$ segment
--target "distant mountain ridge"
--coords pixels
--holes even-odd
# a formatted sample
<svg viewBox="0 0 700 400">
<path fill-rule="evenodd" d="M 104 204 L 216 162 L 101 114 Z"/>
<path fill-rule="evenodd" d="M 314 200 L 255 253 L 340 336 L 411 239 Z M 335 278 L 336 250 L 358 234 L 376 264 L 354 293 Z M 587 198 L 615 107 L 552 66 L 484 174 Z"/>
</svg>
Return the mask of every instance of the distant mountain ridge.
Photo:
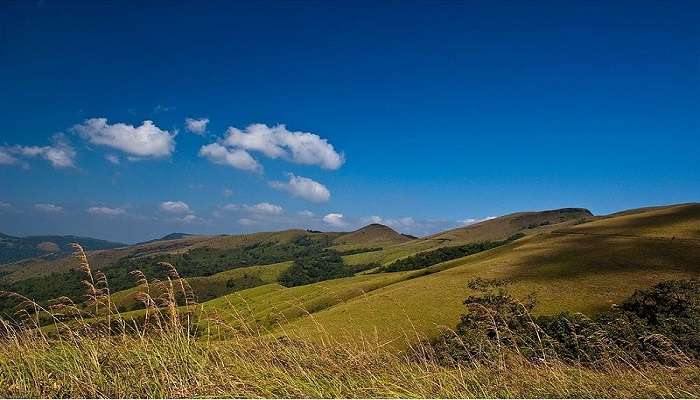
<svg viewBox="0 0 700 400">
<path fill-rule="evenodd" d="M 199 235 L 178 232 L 174 232 L 166 235 L 160 238 L 148 240 L 146 241 L 135 243 L 135 245 L 146 244 L 160 241 L 175 240 L 181 239 L 189 237 L 197 236 Z"/>
<path fill-rule="evenodd" d="M 507 239 L 511 235 L 548 226 L 567 222 L 572 223 L 591 219 L 595 216 L 586 208 L 562 208 L 551 210 L 513 213 L 478 223 L 450 230 L 429 236 L 424 239 L 441 240 L 456 242 L 471 242 L 501 240 Z"/>
<path fill-rule="evenodd" d="M 58 256 L 72 252 L 70 243 L 79 243 L 87 250 L 100 250 L 109 249 L 127 246 L 127 244 L 86 237 L 67 235 L 63 236 L 57 235 L 49 235 L 17 237 L 0 233 L 0 264 L 4 264 L 29 258 L 52 256 Z"/>
</svg>

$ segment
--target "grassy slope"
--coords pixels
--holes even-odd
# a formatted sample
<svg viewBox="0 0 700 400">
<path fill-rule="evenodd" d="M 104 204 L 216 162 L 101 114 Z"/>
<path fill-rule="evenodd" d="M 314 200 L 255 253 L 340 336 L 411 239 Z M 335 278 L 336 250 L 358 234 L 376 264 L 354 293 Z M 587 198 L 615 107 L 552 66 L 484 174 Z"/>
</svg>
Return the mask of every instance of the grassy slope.
<svg viewBox="0 0 700 400">
<path fill-rule="evenodd" d="M 157 241 L 139 245 L 115 249 L 92 251 L 87 252 L 89 260 L 95 269 L 99 269 L 115 262 L 124 257 L 146 255 L 182 251 L 191 247 L 200 242 L 206 241 L 212 238 L 208 236 L 194 236 L 175 240 Z M 33 259 L 0 266 L 0 283 L 14 282 L 32 277 L 45 276 L 55 272 L 67 272 L 76 267 L 74 257 L 65 257 L 55 260 Z"/>
<path fill-rule="evenodd" d="M 639 214 L 632 220 L 630 216 L 613 217 L 572 228 L 576 233 L 544 233 L 524 238 L 503 247 L 433 267 L 435 273 L 414 279 L 406 280 L 373 291 L 361 300 L 352 300 L 316 313 L 312 319 L 306 318 L 294 322 L 286 328 L 299 328 L 299 332 L 311 332 L 318 323 L 331 333 L 349 331 L 378 334 L 383 340 L 399 337 L 414 329 L 425 334 L 433 334 L 442 326 L 454 326 L 463 310 L 462 302 L 467 294 L 466 284 L 470 278 L 507 279 L 512 281 L 512 291 L 523 297 L 532 292 L 536 293 L 539 302 L 536 313 L 547 314 L 565 310 L 593 313 L 605 309 L 629 295 L 636 289 L 649 286 L 663 280 L 700 277 L 700 236 L 695 228 L 700 226 L 700 205 L 689 205 Z M 633 236 L 633 227 L 640 227 L 640 234 L 653 236 Z M 687 239 L 677 239 L 683 234 Z"/>
<path fill-rule="evenodd" d="M 413 275 L 410 273 L 392 273 L 388 274 L 363 275 L 327 281 L 309 285 L 287 288 L 277 284 L 272 284 L 241 291 L 204 303 L 204 312 L 215 312 L 225 320 L 232 321 L 239 316 L 232 314 L 232 308 L 244 313 L 247 320 L 267 329 L 275 328 L 281 323 L 287 323 L 316 312 L 353 299 L 361 301 L 367 294 L 373 291 L 406 279 Z"/>
<path fill-rule="evenodd" d="M 352 265 L 376 262 L 387 264 L 398 259 L 412 255 L 416 253 L 446 246 L 452 246 L 484 241 L 493 241 L 506 239 L 512 235 L 521 232 L 527 234 L 546 232 L 578 223 L 582 220 L 590 220 L 594 218 L 588 210 L 582 209 L 569 208 L 565 209 L 531 212 L 515 213 L 479 223 L 451 230 L 420 239 L 409 241 L 385 248 L 383 250 L 358 254 L 344 257 L 345 262 Z"/>
<path fill-rule="evenodd" d="M 72 250 L 69 244 L 75 242 L 81 243 L 87 249 L 95 250 L 104 249 L 109 249 L 127 246 L 126 244 L 106 241 L 87 237 L 69 236 L 37 236 L 15 237 L 0 233 L 0 264 L 11 263 L 35 257 L 43 257 L 49 259 L 54 259 L 66 254 L 70 254 Z"/>
<path fill-rule="evenodd" d="M 205 301 L 211 299 L 220 297 L 235 291 L 252 287 L 276 282 L 280 274 L 292 265 L 291 261 L 267 265 L 239 268 L 204 277 L 197 277 L 187 278 L 187 281 L 190 285 L 200 301 Z M 137 287 L 117 292 L 112 295 L 112 300 L 119 309 L 123 309 L 130 310 L 143 307 L 141 302 L 136 299 L 136 294 L 143 289 Z"/>
<path fill-rule="evenodd" d="M 387 226 L 379 224 L 370 224 L 355 231 L 340 236 L 333 241 L 337 245 L 332 247 L 340 251 L 354 248 L 369 247 L 384 247 L 408 242 L 412 240 L 404 236 Z"/>
<path fill-rule="evenodd" d="M 125 257 L 137 258 L 162 254 L 181 254 L 197 248 L 206 247 L 217 249 L 231 249 L 258 243 L 271 242 L 288 242 L 305 235 L 311 235 L 328 236 L 332 239 L 342 234 L 338 233 L 310 233 L 303 230 L 288 230 L 279 232 L 264 232 L 242 235 L 194 236 L 171 240 L 161 240 L 118 249 L 94 251 L 88 252 L 88 257 L 94 269 L 102 269 Z M 22 262 L 0 266 L 0 283 L 10 283 L 34 277 L 46 276 L 54 272 L 67 272 L 75 268 L 75 260 L 71 257 L 67 257 L 55 260 L 32 259 Z"/>
</svg>

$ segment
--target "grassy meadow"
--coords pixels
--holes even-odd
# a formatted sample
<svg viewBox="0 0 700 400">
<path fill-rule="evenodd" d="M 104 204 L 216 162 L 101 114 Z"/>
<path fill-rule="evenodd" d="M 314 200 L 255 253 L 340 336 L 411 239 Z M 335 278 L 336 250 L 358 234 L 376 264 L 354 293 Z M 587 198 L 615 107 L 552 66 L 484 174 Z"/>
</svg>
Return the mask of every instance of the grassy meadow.
<svg viewBox="0 0 700 400">
<path fill-rule="evenodd" d="M 235 236 L 188 237 L 154 242 L 119 249 L 77 253 L 78 258 L 1 265 L 0 283 L 12 284 L 73 273 L 81 284 L 80 296 L 37 302 L 8 291 L 3 294 L 18 303 L 17 312 L 0 327 L 0 397 L 631 397 L 700 397 L 700 366 L 694 357 L 673 357 L 673 362 L 633 359 L 615 345 L 615 358 L 594 364 L 577 362 L 554 353 L 534 358 L 508 345 L 484 357 L 454 364 L 439 361 L 435 339 L 455 330 L 467 310 L 464 299 L 477 293 L 468 285 L 476 279 L 500 284 L 520 303 L 534 298 L 534 307 L 523 309 L 528 321 L 565 312 L 597 316 L 615 309 L 638 291 L 666 281 L 700 279 L 700 205 L 692 204 L 631 211 L 597 218 L 580 209 L 539 213 L 519 213 L 426 238 L 414 240 L 377 226 L 351 234 L 292 231 Z M 262 260 L 280 259 L 286 250 L 307 257 L 310 251 L 339 251 L 347 268 L 375 262 L 382 266 L 426 250 L 490 240 L 505 240 L 517 233 L 516 239 L 489 250 L 411 271 L 379 273 L 376 269 L 305 285 L 285 287 L 279 277 L 297 261 L 290 260 L 258 265 L 236 265 L 236 259 L 251 263 L 257 258 L 239 258 L 249 249 Z M 189 259 L 194 253 L 223 271 L 200 276 L 190 265 L 187 276 L 181 276 L 176 267 L 160 261 L 161 272 L 156 278 L 137 270 L 127 272 L 137 285 L 124 290 L 110 290 L 109 275 L 100 271 L 124 260 L 158 262 L 154 255 Z"/>
<path fill-rule="evenodd" d="M 507 349 L 491 358 L 462 365 L 445 365 L 437 361 L 430 343 L 416 331 L 404 331 L 405 351 L 398 353 L 381 341 L 365 336 L 342 337 L 329 333 L 319 324 L 313 341 L 288 332 L 279 336 L 241 317 L 236 323 L 221 320 L 210 314 L 200 320 L 203 325 L 196 329 L 189 323 L 194 315 L 176 304 L 177 291 L 189 298 L 189 289 L 171 268 L 174 280 L 163 283 L 164 292 L 157 303 L 144 292 L 140 298 L 149 306 L 150 322 L 137 325 L 117 312 L 99 272 L 92 273 L 86 258 L 82 259 L 91 306 L 107 309 L 99 317 L 86 319 L 81 312 L 67 318 L 75 308 L 69 303 L 47 309 L 30 302 L 40 312 L 55 320 L 55 329 L 50 334 L 38 327 L 30 314 L 22 325 L 2 324 L 3 334 L 0 338 L 0 397 L 140 397 L 144 398 L 159 397 L 383 397 L 459 398 L 473 397 L 697 397 L 700 393 L 700 365 L 685 362 L 671 366 L 612 360 L 595 366 L 577 365 L 553 358 L 535 362 Z M 261 297 L 275 294 L 274 284 L 252 289 Z M 246 304 L 229 304 L 229 312 L 243 316 Z M 191 305 L 185 308 L 201 314 L 201 306 Z"/>
</svg>

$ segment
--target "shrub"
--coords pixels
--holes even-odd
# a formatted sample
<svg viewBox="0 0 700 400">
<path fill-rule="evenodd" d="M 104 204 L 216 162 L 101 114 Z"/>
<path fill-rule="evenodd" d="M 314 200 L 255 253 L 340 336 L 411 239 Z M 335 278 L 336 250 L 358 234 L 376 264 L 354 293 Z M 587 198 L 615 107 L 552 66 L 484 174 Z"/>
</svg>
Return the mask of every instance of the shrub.
<svg viewBox="0 0 700 400">
<path fill-rule="evenodd" d="M 466 245 L 444 247 L 429 251 L 419 253 L 396 261 L 381 268 L 378 272 L 391 272 L 406 271 L 420 269 L 446 261 L 463 257 L 491 249 L 502 245 L 509 242 L 511 239 L 503 241 L 471 243 Z"/>
<path fill-rule="evenodd" d="M 341 257 L 336 252 L 330 251 L 325 251 L 317 255 L 300 258 L 294 261 L 293 265 L 281 274 L 279 280 L 280 284 L 288 287 L 305 285 L 331 279 L 351 276 L 352 272 L 345 266 Z"/>
<path fill-rule="evenodd" d="M 698 347 L 700 343 L 700 295 L 698 281 L 675 281 L 663 282 L 647 290 L 638 291 L 618 307 L 592 318 L 580 313 L 563 313 L 535 318 L 531 316 L 534 300 L 522 303 L 509 294 L 505 287 L 507 282 L 476 280 L 469 281 L 468 287 L 478 293 L 465 299 L 467 311 L 462 317 L 454 332 L 444 334 L 435 342 L 436 356 L 443 362 L 450 363 L 480 360 L 498 359 L 506 352 L 516 353 L 532 361 L 543 361 L 554 358 L 567 362 L 591 365 L 620 360 L 625 363 L 653 362 L 669 365 L 679 365 L 687 361 L 689 357 L 699 358 Z"/>
</svg>

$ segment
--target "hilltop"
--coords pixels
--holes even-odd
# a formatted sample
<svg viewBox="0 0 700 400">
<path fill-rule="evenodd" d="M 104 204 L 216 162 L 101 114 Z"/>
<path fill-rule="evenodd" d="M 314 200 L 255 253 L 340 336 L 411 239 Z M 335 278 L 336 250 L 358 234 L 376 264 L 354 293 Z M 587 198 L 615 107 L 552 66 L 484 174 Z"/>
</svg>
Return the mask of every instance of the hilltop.
<svg viewBox="0 0 700 400">
<path fill-rule="evenodd" d="M 446 231 L 422 238 L 405 241 L 396 245 L 387 247 L 382 250 L 359 254 L 347 257 L 347 262 L 351 264 L 360 264 L 374 262 L 385 264 L 418 253 L 448 246 L 455 246 L 481 242 L 501 241 L 519 235 L 531 234 L 548 231 L 596 219 L 589 210 L 580 208 L 564 208 L 562 209 L 515 213 L 490 219 L 474 224 Z"/>
<path fill-rule="evenodd" d="M 374 223 L 363 227 L 353 232 L 342 235 L 335 239 L 333 243 L 340 245 L 360 245 L 364 246 L 391 245 L 403 243 L 413 240 L 412 239 L 401 234 L 389 227 L 381 224 Z"/>
<path fill-rule="evenodd" d="M 582 222 L 593 218 L 593 214 L 589 210 L 581 208 L 564 208 L 560 209 L 532 212 L 519 212 L 488 220 L 478 223 L 432 235 L 425 239 L 444 240 L 452 242 L 469 242 L 493 240 L 503 240 L 514 234 L 528 230 L 533 230 L 542 227 L 569 222 Z"/>
</svg>

